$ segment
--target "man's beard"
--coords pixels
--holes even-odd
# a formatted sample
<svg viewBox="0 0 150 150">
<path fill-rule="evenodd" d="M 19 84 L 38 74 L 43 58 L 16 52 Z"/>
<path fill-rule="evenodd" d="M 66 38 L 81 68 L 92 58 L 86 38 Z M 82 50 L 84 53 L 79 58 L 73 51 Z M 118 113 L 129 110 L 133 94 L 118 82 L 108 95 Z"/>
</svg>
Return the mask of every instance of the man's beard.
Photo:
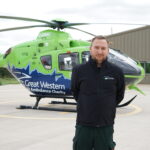
<svg viewBox="0 0 150 150">
<path fill-rule="evenodd" d="M 99 64 L 100 64 L 107 58 L 105 57 L 101 55 L 102 56 L 98 56 L 94 57 L 94 60 Z"/>
</svg>

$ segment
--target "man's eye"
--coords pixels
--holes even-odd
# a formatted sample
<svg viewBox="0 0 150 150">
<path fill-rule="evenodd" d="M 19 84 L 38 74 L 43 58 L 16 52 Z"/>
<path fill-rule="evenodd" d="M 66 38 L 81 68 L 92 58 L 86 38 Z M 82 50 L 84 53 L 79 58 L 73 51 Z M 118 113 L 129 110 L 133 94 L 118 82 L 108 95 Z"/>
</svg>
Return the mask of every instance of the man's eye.
<svg viewBox="0 0 150 150">
<path fill-rule="evenodd" d="M 106 48 L 104 47 L 100 48 L 103 50 L 106 50 Z"/>
<path fill-rule="evenodd" d="M 98 49 L 100 48 L 97 46 L 95 46 L 96 51 Z"/>
</svg>

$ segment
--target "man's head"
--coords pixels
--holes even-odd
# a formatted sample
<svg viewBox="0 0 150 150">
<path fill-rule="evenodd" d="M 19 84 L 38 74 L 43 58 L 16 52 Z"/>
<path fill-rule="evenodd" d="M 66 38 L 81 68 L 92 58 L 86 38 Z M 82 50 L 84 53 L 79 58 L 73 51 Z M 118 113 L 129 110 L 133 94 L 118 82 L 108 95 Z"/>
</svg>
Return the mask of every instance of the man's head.
<svg viewBox="0 0 150 150">
<path fill-rule="evenodd" d="M 90 48 L 90 52 L 92 59 L 96 60 L 98 64 L 99 63 L 102 63 L 106 58 L 109 52 L 109 43 L 105 37 L 101 36 L 97 36 L 93 38 L 91 44 Z"/>
</svg>

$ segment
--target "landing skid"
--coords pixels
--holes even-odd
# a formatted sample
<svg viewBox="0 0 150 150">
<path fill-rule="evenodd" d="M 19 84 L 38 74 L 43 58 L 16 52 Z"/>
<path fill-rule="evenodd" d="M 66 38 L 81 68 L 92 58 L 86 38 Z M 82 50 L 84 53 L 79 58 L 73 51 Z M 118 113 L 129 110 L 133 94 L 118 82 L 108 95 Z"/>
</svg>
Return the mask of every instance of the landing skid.
<svg viewBox="0 0 150 150">
<path fill-rule="evenodd" d="M 74 99 L 73 96 L 55 96 L 57 95 L 51 96 L 37 95 L 29 95 L 32 97 L 36 97 L 36 101 L 34 106 L 21 105 L 18 107 L 16 108 L 19 109 L 31 109 L 46 110 L 57 111 L 72 112 L 76 112 L 76 110 L 70 109 L 53 108 L 45 107 L 39 107 L 39 103 L 42 98 L 58 98 L 63 99 L 63 102 L 54 101 L 50 101 L 52 102 L 48 104 L 59 104 L 72 105 L 76 105 L 76 103 L 71 102 L 67 102 L 66 98 L 67 99 Z"/>
<path fill-rule="evenodd" d="M 59 104 L 72 105 L 76 105 L 76 103 L 71 102 L 67 102 L 66 98 L 67 99 L 74 99 L 73 96 L 55 96 L 57 95 L 51 96 L 35 95 L 29 95 L 32 97 L 36 97 L 36 101 L 34 106 L 31 106 L 21 105 L 18 107 L 16 108 L 19 109 L 31 109 L 46 110 L 57 111 L 72 112 L 76 112 L 76 110 L 70 109 L 53 108 L 45 107 L 40 107 L 38 106 L 41 99 L 44 98 L 59 98 L 63 99 L 63 102 L 53 101 L 50 103 L 48 104 Z M 130 104 L 137 96 L 136 94 L 135 96 L 125 103 L 118 105 L 117 108 L 122 107 L 124 107 Z"/>
</svg>

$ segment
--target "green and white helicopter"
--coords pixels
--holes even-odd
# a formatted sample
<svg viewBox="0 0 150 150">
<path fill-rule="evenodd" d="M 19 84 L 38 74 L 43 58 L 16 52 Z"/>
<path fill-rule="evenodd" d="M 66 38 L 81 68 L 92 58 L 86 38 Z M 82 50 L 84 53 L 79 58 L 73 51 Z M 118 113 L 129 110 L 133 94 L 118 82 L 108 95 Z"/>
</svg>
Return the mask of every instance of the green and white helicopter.
<svg viewBox="0 0 150 150">
<path fill-rule="evenodd" d="M 66 99 L 73 99 L 73 97 L 70 89 L 70 85 L 72 68 L 76 65 L 82 63 L 86 63 L 88 60 L 90 55 L 89 51 L 90 41 L 74 40 L 68 32 L 59 31 L 66 28 L 77 30 L 95 36 L 88 32 L 79 29 L 74 27 L 78 25 L 86 25 L 91 23 L 69 23 L 68 21 L 58 20 L 47 21 L 35 19 L 19 17 L 9 16 L 0 16 L 0 19 L 10 19 L 26 21 L 37 22 L 43 23 L 40 25 L 35 25 L 16 27 L 12 28 L 0 29 L 0 32 L 23 29 L 41 27 L 49 27 L 53 29 L 41 31 L 38 36 L 35 40 L 23 43 L 12 47 L 7 50 L 4 55 L 0 55 L 0 67 L 7 68 L 10 73 L 23 85 L 32 93 L 31 97 L 36 97 L 36 102 L 34 106 L 30 108 L 37 109 L 40 100 L 47 97 L 54 98 L 61 98 L 65 101 L 61 102 L 64 104 L 73 104 L 66 101 Z M 114 49 L 109 49 L 110 52 L 108 57 L 108 61 L 115 64 L 122 69 L 124 73 L 126 86 L 128 89 L 132 89 L 136 90 L 141 93 L 144 93 L 136 86 L 145 76 L 144 70 L 140 64 L 129 57 L 118 51 Z M 118 106 L 118 107 L 122 107 L 128 105 L 136 96 L 133 97 L 133 98 L 125 103 Z M 29 108 L 28 106 L 20 106 L 20 108 Z M 61 103 L 59 102 L 51 102 L 54 103 Z"/>
</svg>

